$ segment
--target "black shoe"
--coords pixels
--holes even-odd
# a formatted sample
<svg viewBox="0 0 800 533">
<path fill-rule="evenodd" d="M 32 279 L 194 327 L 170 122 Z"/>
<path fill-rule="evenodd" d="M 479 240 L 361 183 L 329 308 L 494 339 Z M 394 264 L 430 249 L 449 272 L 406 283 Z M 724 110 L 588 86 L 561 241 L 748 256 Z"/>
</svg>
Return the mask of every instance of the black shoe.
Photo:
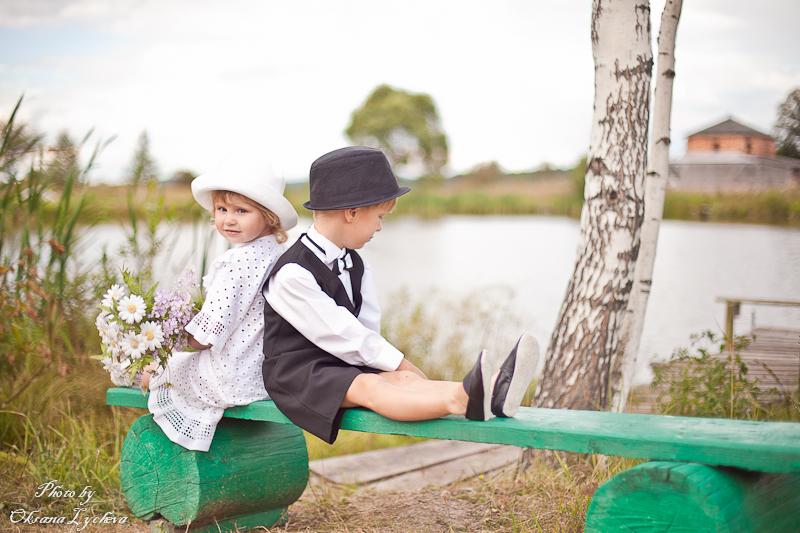
<svg viewBox="0 0 800 533">
<path fill-rule="evenodd" d="M 487 354 L 486 350 L 482 350 L 475 365 L 463 380 L 463 386 L 469 398 L 465 417 L 470 420 L 483 421 L 490 419 L 490 410 L 491 396 L 488 389 L 491 385 L 491 377 L 494 372 L 494 370 Z"/>
<path fill-rule="evenodd" d="M 520 337 L 517 344 L 503 363 L 492 394 L 491 410 L 494 415 L 505 418 L 512 417 L 516 414 L 525 393 L 534 375 L 539 360 L 539 345 L 534 337 L 526 333 Z"/>
</svg>

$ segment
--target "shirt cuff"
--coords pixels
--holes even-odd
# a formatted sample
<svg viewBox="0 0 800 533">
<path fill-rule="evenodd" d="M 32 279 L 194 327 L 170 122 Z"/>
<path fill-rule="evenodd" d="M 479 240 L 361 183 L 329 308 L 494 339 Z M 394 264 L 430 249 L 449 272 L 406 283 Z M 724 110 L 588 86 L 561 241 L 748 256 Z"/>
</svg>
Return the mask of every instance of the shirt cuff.
<svg viewBox="0 0 800 533">
<path fill-rule="evenodd" d="M 404 358 L 404 354 L 388 342 L 387 341 L 375 359 L 370 365 L 370 366 L 379 370 L 388 371 L 396 371 Z"/>
</svg>

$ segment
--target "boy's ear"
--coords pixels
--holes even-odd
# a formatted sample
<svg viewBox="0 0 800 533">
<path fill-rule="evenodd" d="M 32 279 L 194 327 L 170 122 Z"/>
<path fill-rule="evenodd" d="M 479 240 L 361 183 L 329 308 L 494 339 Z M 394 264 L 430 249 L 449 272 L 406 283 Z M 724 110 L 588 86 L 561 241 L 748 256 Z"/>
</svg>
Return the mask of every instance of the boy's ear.
<svg viewBox="0 0 800 533">
<path fill-rule="evenodd" d="M 357 213 L 360 208 L 351 208 L 343 210 L 346 222 L 352 222 L 355 218 L 357 214 Z"/>
</svg>

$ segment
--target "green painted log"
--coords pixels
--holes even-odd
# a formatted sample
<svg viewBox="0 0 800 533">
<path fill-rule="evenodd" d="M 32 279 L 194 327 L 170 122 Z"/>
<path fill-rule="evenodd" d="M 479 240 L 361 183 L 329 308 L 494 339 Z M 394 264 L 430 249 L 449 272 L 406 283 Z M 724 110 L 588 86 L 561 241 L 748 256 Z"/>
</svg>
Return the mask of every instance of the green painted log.
<svg viewBox="0 0 800 533">
<path fill-rule="evenodd" d="M 289 505 L 297 500 L 303 492 L 309 477 L 307 450 L 302 430 L 290 424 L 223 419 L 217 427 L 214 439 L 208 452 L 190 451 L 170 441 L 149 414 L 136 419 L 124 441 L 120 466 L 122 488 L 129 506 L 134 515 L 143 520 L 161 517 L 178 526 L 190 525 L 192 532 L 233 530 L 236 526 L 251 529 L 257 526 L 271 526 L 280 521 Z"/>
<path fill-rule="evenodd" d="M 658 462 L 644 463 L 621 473 L 606 482 L 596 491 L 587 513 L 585 529 L 586 533 L 605 533 L 617 531 L 644 533 L 653 532 L 689 532 L 750 533 L 754 532 L 797 533 L 800 529 L 800 474 L 773 474 L 729 468 L 718 468 L 692 463 Z"/>
</svg>

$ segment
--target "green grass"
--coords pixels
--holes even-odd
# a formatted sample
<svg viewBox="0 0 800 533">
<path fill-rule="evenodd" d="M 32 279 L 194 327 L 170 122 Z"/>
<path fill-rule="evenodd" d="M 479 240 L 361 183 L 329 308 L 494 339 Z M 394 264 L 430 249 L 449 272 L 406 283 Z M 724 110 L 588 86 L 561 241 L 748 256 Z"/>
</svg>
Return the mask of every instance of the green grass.
<svg viewBox="0 0 800 533">
<path fill-rule="evenodd" d="M 551 178 L 547 180 L 508 180 L 492 184 L 480 183 L 463 183 L 456 186 L 446 182 L 420 185 L 411 183 L 412 191 L 400 198 L 395 214 L 433 219 L 446 215 L 543 215 L 579 218 L 583 202 L 575 194 L 575 184 L 569 176 Z M 792 226 L 800 225 L 800 190 L 771 190 L 742 193 L 690 193 L 692 192 L 667 191 L 664 208 L 664 219 L 787 225 Z M 127 187 L 104 186 L 88 188 L 85 212 L 81 219 L 82 223 L 123 221 L 128 220 Z M 162 186 L 155 191 L 164 198 L 166 206 L 175 210 L 178 220 L 193 221 L 207 215 L 193 200 L 189 187 L 173 186 Z M 308 184 L 289 184 L 285 194 L 299 214 L 311 214 L 301 205 L 309 199 Z M 55 213 L 55 207 L 45 206 L 44 210 L 51 218 Z"/>
</svg>

